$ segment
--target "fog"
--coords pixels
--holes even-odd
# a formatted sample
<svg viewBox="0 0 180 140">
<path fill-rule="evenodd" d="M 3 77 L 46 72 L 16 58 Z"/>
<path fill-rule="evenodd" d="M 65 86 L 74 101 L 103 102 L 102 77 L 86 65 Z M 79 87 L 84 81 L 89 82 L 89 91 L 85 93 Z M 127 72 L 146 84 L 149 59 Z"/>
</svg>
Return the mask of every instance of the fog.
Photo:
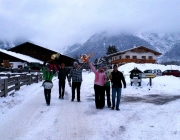
<svg viewBox="0 0 180 140">
<path fill-rule="evenodd" d="M 0 0 L 0 24 L 1 22 L 0 31 L 0 40 L 6 40 L 10 41 L 19 38 L 25 38 L 30 41 L 38 45 L 41 45 L 50 48 L 61 49 L 67 46 L 72 45 L 75 43 L 83 43 L 90 37 L 94 34 L 103 32 L 105 31 L 111 34 L 130 33 L 152 32 L 161 33 L 172 33 L 180 31 L 180 5 L 179 0 L 108 0 L 44 0 L 40 1 L 34 0 Z"/>
</svg>

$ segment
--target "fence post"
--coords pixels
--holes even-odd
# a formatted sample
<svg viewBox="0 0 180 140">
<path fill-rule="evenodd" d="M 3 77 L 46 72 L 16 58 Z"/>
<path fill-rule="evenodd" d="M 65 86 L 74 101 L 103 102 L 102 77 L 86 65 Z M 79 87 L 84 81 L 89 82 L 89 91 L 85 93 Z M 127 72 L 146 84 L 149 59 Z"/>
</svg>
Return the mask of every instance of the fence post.
<svg viewBox="0 0 180 140">
<path fill-rule="evenodd" d="M 150 86 L 152 86 L 152 78 L 149 78 Z"/>
<path fill-rule="evenodd" d="M 4 95 L 6 98 L 8 91 L 8 79 L 4 79 Z"/>
<path fill-rule="evenodd" d="M 40 73 L 41 77 L 41 82 L 43 79 L 43 75 L 41 74 Z"/>
<path fill-rule="evenodd" d="M 29 84 L 30 86 L 32 82 L 31 79 L 31 75 L 29 75 Z"/>
<path fill-rule="evenodd" d="M 14 85 L 18 87 L 14 90 L 19 90 L 20 88 L 20 77 L 19 76 L 17 77 L 16 78 L 17 83 Z"/>
<path fill-rule="evenodd" d="M 38 83 L 39 77 L 38 73 L 36 76 L 36 83 Z"/>
</svg>

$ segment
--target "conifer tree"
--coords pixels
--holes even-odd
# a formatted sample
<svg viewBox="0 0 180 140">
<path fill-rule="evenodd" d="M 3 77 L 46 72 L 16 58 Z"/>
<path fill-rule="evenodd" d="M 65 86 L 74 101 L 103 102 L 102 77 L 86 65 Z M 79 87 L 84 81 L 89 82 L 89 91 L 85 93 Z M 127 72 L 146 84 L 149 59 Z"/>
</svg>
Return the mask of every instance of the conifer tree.
<svg viewBox="0 0 180 140">
<path fill-rule="evenodd" d="M 113 46 L 108 46 L 106 54 L 109 55 L 113 53 L 119 52 L 118 51 L 118 50 L 115 45 L 111 45 Z"/>
</svg>

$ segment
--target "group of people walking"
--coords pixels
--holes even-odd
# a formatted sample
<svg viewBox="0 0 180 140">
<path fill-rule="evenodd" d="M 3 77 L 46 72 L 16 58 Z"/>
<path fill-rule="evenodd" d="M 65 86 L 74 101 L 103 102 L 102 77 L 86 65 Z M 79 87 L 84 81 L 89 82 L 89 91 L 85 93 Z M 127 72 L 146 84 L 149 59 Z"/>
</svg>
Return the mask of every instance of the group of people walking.
<svg viewBox="0 0 180 140">
<path fill-rule="evenodd" d="M 91 60 L 87 59 L 87 63 L 88 63 L 92 71 L 95 75 L 94 85 L 95 99 L 95 103 L 96 109 L 103 109 L 105 105 L 105 94 L 107 97 L 107 106 L 113 110 L 115 109 L 118 111 L 120 110 L 119 107 L 121 97 L 122 83 L 124 88 L 126 88 L 126 82 L 122 73 L 123 72 L 118 71 L 118 66 L 116 65 L 113 66 L 113 71 L 111 72 L 108 71 L 107 67 L 105 67 L 101 64 L 97 65 L 97 70 L 90 61 Z M 77 62 L 74 62 L 73 66 L 74 66 L 70 71 L 69 75 L 68 72 L 66 68 L 64 63 L 61 63 L 61 67 L 60 68 L 58 67 L 59 90 L 59 99 L 64 99 L 65 85 L 66 78 L 67 78 L 72 91 L 72 96 L 71 101 L 73 102 L 75 98 L 75 90 L 77 90 L 77 101 L 81 103 L 80 96 L 80 92 L 82 80 L 82 69 L 79 69 L 79 66 Z M 47 105 L 50 105 L 51 91 L 52 85 L 53 87 L 52 80 L 52 79 L 55 73 L 55 71 L 50 71 L 48 66 L 45 65 L 45 62 L 42 69 L 44 78 L 43 86 L 44 88 L 44 93 Z M 112 85 L 112 103 L 111 105 L 110 92 L 110 85 Z M 117 95 L 117 99 L 115 103 L 115 101 Z M 72 80 L 72 85 L 71 83 Z"/>
</svg>

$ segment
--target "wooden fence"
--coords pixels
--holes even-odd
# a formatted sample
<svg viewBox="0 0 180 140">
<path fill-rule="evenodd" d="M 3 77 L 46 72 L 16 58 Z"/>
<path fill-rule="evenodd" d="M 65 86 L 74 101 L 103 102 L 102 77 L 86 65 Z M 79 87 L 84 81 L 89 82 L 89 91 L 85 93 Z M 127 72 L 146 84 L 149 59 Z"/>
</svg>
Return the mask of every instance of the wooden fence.
<svg viewBox="0 0 180 140">
<path fill-rule="evenodd" d="M 0 97 L 4 97 L 2 96 L 6 97 L 8 94 L 8 92 L 15 90 L 15 91 L 20 89 L 20 87 L 26 85 L 30 85 L 34 83 L 38 83 L 38 82 L 43 80 L 43 75 L 41 74 L 36 75 L 30 74 L 28 75 L 21 75 L 17 76 L 4 79 L 0 79 Z"/>
</svg>

